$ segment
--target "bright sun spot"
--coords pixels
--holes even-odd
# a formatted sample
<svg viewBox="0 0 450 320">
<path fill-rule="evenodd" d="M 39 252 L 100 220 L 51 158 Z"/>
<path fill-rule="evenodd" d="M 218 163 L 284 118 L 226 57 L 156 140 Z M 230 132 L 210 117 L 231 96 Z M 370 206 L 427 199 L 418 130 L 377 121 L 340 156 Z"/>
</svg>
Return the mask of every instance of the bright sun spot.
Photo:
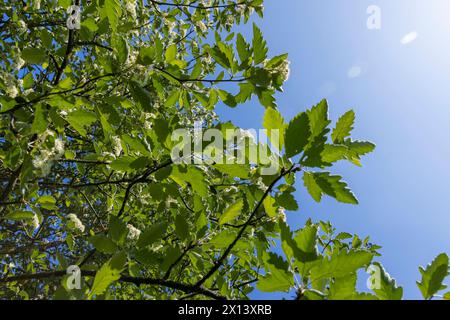
<svg viewBox="0 0 450 320">
<path fill-rule="evenodd" d="M 416 30 L 405 35 L 401 40 L 401 44 L 405 45 L 410 43 L 416 40 L 418 36 L 418 32 L 417 34 Z"/>
<path fill-rule="evenodd" d="M 360 76 L 362 72 L 362 68 L 359 66 L 354 66 L 350 68 L 347 73 L 348 78 L 352 78 L 350 79 L 356 78 Z"/>
</svg>

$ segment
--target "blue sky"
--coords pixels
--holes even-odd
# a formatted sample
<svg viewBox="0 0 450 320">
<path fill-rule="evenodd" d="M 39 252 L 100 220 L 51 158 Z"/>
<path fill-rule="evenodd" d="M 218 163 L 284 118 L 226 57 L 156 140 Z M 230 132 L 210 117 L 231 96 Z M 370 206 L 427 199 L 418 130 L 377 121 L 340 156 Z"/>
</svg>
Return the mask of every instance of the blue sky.
<svg viewBox="0 0 450 320">
<path fill-rule="evenodd" d="M 266 0 L 264 20 L 255 20 L 263 31 L 272 55 L 288 52 L 291 63 L 291 75 L 284 92 L 277 97 L 280 110 L 287 120 L 326 97 L 329 101 L 331 118 L 335 120 L 348 109 L 354 109 L 357 115 L 354 137 L 374 141 L 377 145 L 376 152 L 363 159 L 363 168 L 340 163 L 332 172 L 342 174 L 360 201 L 359 206 L 342 205 L 329 198 L 317 205 L 299 184 L 296 196 L 300 203 L 300 211 L 288 213 L 288 220 L 292 227 L 300 227 L 307 218 L 330 220 L 338 230 L 355 233 L 363 237 L 370 234 L 372 242 L 383 246 L 381 261 L 388 271 L 405 288 L 404 297 L 410 299 L 421 298 L 415 283 L 419 278 L 418 266 L 427 264 L 440 252 L 450 253 L 450 168 L 450 145 L 447 139 L 450 132 L 450 2 L 446 0 L 390 0 L 380 1 L 350 0 L 332 1 Z M 233 109 L 222 107 L 219 113 L 223 118 L 245 128 L 261 128 L 264 109 L 255 100 L 249 104 Z M 368 15 L 365 11 L 369 5 L 377 5 L 381 10 L 381 30 L 369 30 L 366 26 Z M 417 39 L 407 44 L 400 43 L 404 36 L 413 32 L 417 33 Z"/>
</svg>

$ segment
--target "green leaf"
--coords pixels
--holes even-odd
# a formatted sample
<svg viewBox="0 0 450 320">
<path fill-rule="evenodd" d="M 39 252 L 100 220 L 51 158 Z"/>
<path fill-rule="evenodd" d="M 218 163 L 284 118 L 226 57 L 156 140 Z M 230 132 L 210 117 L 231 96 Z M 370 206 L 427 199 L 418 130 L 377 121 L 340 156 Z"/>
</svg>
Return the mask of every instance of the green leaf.
<svg viewBox="0 0 450 320">
<path fill-rule="evenodd" d="M 234 74 L 237 70 L 236 69 L 236 63 L 233 50 L 231 46 L 227 45 L 222 42 L 218 42 L 217 45 L 221 53 L 223 53 L 224 57 L 227 61 L 225 64 L 225 65 L 229 66 L 229 67 L 232 71 Z"/>
<path fill-rule="evenodd" d="M 68 121 L 71 126 L 83 136 L 87 136 L 87 132 L 85 128 L 89 126 L 97 120 L 96 114 L 92 112 L 80 109 L 72 112 L 68 115 L 66 120 Z"/>
<path fill-rule="evenodd" d="M 371 284 L 371 288 L 379 299 L 384 300 L 401 300 L 403 295 L 403 288 L 397 286 L 396 281 L 389 275 L 381 264 L 377 262 L 371 264 L 375 267 L 371 270 L 374 271 L 370 279 L 373 280 Z"/>
<path fill-rule="evenodd" d="M 433 297 L 437 292 L 446 288 L 447 286 L 443 285 L 443 281 L 449 273 L 448 271 L 449 267 L 449 259 L 446 253 L 442 253 L 435 258 L 431 263 L 426 266 L 426 268 L 420 267 L 419 268 L 422 278 L 420 282 L 417 282 L 417 285 L 421 291 L 422 295 L 425 299 L 429 299 Z"/>
<path fill-rule="evenodd" d="M 358 204 L 358 201 L 352 192 L 347 188 L 347 184 L 342 181 L 342 177 L 337 175 L 332 175 L 328 172 L 309 172 L 305 171 L 303 176 L 304 184 L 311 196 L 318 202 L 320 202 L 323 194 L 330 196 L 343 203 Z"/>
<path fill-rule="evenodd" d="M 130 92 L 134 100 L 140 105 L 142 109 L 149 112 L 153 110 L 152 109 L 151 103 L 152 99 L 150 93 L 135 81 L 130 81 L 130 87 L 129 85 Z"/>
<path fill-rule="evenodd" d="M 204 175 L 202 171 L 192 166 L 188 166 L 186 172 L 181 171 L 179 167 L 175 166 L 172 171 L 171 177 L 175 179 L 177 182 L 182 184 L 188 182 L 192 189 L 196 192 L 201 196 L 207 196 L 208 188 L 206 184 Z"/>
<path fill-rule="evenodd" d="M 56 210 L 59 208 L 54 204 L 56 204 L 56 200 L 53 196 L 49 195 L 43 195 L 45 196 L 41 196 L 38 200 L 37 203 L 41 205 L 42 208 L 49 210 Z"/>
<path fill-rule="evenodd" d="M 171 107 L 175 105 L 179 99 L 180 95 L 180 91 L 176 90 L 174 91 L 173 91 L 167 99 L 165 103 L 165 107 Z"/>
<path fill-rule="evenodd" d="M 358 159 L 362 156 L 367 154 L 371 152 L 375 149 L 375 144 L 372 143 L 367 141 L 357 141 L 345 140 L 344 145 L 348 148 L 349 152 L 348 151 L 348 156 L 350 160 L 354 159 Z"/>
<path fill-rule="evenodd" d="M 353 129 L 353 126 L 355 118 L 355 114 L 353 110 L 351 110 L 346 113 L 337 121 L 336 126 L 333 130 L 331 136 L 334 143 L 342 143 L 346 137 L 348 137 Z"/>
<path fill-rule="evenodd" d="M 109 237 L 116 243 L 120 245 L 122 245 L 125 241 L 128 233 L 128 229 L 126 223 L 125 223 L 119 218 L 115 216 L 110 216 L 109 228 L 108 233 Z"/>
<path fill-rule="evenodd" d="M 189 225 L 186 220 L 186 218 L 184 215 L 180 214 L 179 213 L 176 217 L 175 222 L 175 230 L 177 235 L 183 240 L 188 238 L 189 236 Z"/>
<path fill-rule="evenodd" d="M 306 113 L 302 112 L 293 119 L 290 122 L 285 132 L 285 143 L 286 157 L 290 158 L 302 152 L 307 144 L 311 133 L 308 115 Z"/>
<path fill-rule="evenodd" d="M 167 229 L 167 224 L 163 222 L 161 222 L 153 225 L 147 228 L 140 236 L 136 245 L 139 248 L 141 248 L 149 245 L 155 242 L 160 239 L 166 231 Z"/>
<path fill-rule="evenodd" d="M 208 244 L 208 246 L 213 247 L 217 249 L 221 249 L 226 248 L 233 242 L 236 237 L 236 233 L 234 231 L 230 230 L 224 230 L 218 234 L 213 238 L 211 240 Z"/>
<path fill-rule="evenodd" d="M 16 211 L 8 214 L 4 217 L 1 219 L 8 220 L 18 221 L 25 220 L 29 220 L 33 219 L 35 215 L 34 212 L 28 211 Z"/>
<path fill-rule="evenodd" d="M 231 164 L 233 165 L 227 164 L 214 164 L 214 168 L 221 172 L 221 173 L 226 174 L 230 177 L 237 178 L 245 179 L 249 178 L 249 166 L 244 164 Z"/>
<path fill-rule="evenodd" d="M 122 37 L 118 35 L 114 35 L 111 40 L 111 44 L 118 58 L 119 63 L 123 64 L 124 63 L 125 63 L 128 57 L 129 52 L 128 45 L 125 39 Z"/>
<path fill-rule="evenodd" d="M 120 278 L 120 274 L 124 268 L 128 256 L 124 252 L 120 252 L 115 255 L 102 266 L 97 272 L 91 290 L 88 295 L 89 298 L 103 294 L 108 287 L 114 282 Z"/>
<path fill-rule="evenodd" d="M 285 126 L 284 120 L 279 111 L 273 108 L 267 108 L 265 112 L 263 120 L 263 124 L 264 128 L 268 130 L 268 136 L 272 144 L 276 143 L 278 146 L 278 150 L 282 149 L 284 145 L 284 133 L 286 125 Z M 273 138 L 276 139 L 276 135 L 272 138 L 271 130 L 278 130 L 279 134 L 278 137 L 278 141 L 272 141 Z"/>
<path fill-rule="evenodd" d="M 235 97 L 230 93 L 224 90 L 219 89 L 218 92 L 220 98 L 227 106 L 232 107 L 232 108 L 237 106 L 237 103 Z"/>
<path fill-rule="evenodd" d="M 249 44 L 246 42 L 244 37 L 239 33 L 240 34 L 237 34 L 236 44 L 236 48 L 240 59 L 243 64 L 247 62 L 251 56 L 252 52 L 251 52 Z"/>
<path fill-rule="evenodd" d="M 326 296 L 320 291 L 313 289 L 306 289 L 303 293 L 303 295 L 300 300 L 313 301 L 318 300 L 316 301 L 324 300 Z"/>
<path fill-rule="evenodd" d="M 313 231 L 306 227 L 305 229 L 297 231 L 295 238 L 293 238 L 292 233 L 287 223 L 280 219 L 279 224 L 280 230 L 281 246 L 286 256 L 289 259 L 295 258 L 298 261 L 303 263 L 313 261 L 317 259 L 316 244 L 316 234 L 308 231 Z"/>
<path fill-rule="evenodd" d="M 367 251 L 357 250 L 347 251 L 343 250 L 338 253 L 333 255 L 329 258 L 324 256 L 321 261 L 311 268 L 311 281 L 313 282 L 318 281 L 322 279 L 334 277 L 335 278 L 344 277 L 354 273 L 359 269 L 369 265 L 373 257 L 373 253 Z"/>
<path fill-rule="evenodd" d="M 44 50 L 39 48 L 24 48 L 21 53 L 22 58 L 27 62 L 31 64 L 41 64 L 45 62 L 46 60 L 46 54 Z"/>
<path fill-rule="evenodd" d="M 122 14 L 122 10 L 120 1 L 118 0 L 105 0 L 104 5 L 102 8 L 102 10 L 108 19 L 110 26 L 113 31 L 117 31 L 119 20 Z"/>
<path fill-rule="evenodd" d="M 110 167 L 114 170 L 119 171 L 131 171 L 135 169 L 131 168 L 131 164 L 135 161 L 136 161 L 136 158 L 128 156 L 124 156 L 115 160 L 110 163 Z"/>
<path fill-rule="evenodd" d="M 277 208 L 275 205 L 275 200 L 269 195 L 264 199 L 263 203 L 264 209 L 266 213 L 269 217 L 273 218 L 277 216 Z"/>
<path fill-rule="evenodd" d="M 89 238 L 89 242 L 92 243 L 95 248 L 99 251 L 103 253 L 110 254 L 115 253 L 117 249 L 117 247 L 113 241 L 109 238 L 107 236 L 101 235 L 94 235 L 96 236 L 92 236 Z"/>
<path fill-rule="evenodd" d="M 253 44 L 252 42 L 253 50 L 253 61 L 255 65 L 257 65 L 261 63 L 267 58 L 267 54 L 268 50 L 266 42 L 263 38 L 262 32 L 261 31 L 257 26 L 256 24 L 253 24 Z"/>
<path fill-rule="evenodd" d="M 319 142 L 324 143 L 326 139 L 325 135 L 330 131 L 327 128 L 331 121 L 328 118 L 328 104 L 326 100 L 322 100 L 321 102 L 309 110 L 307 112 L 309 120 L 311 133 L 310 138 L 310 143 L 312 144 L 318 140 L 315 138 L 320 138 Z"/>
<path fill-rule="evenodd" d="M 306 262 L 316 260 L 318 255 L 317 250 L 317 241 L 318 227 L 315 225 L 306 225 L 304 228 L 299 230 L 294 233 L 294 239 L 293 239 L 300 251 L 304 253 L 302 256 L 296 256 L 297 261 Z"/>
<path fill-rule="evenodd" d="M 142 46 L 139 50 L 139 53 L 137 61 L 141 64 L 144 65 L 150 65 L 154 63 L 155 55 L 156 52 L 154 47 L 150 46 L 151 47 L 146 47 Z"/>
<path fill-rule="evenodd" d="M 34 120 L 32 124 L 32 128 L 31 129 L 32 133 L 40 134 L 44 132 L 46 130 L 48 123 L 44 110 L 41 104 L 38 104 L 36 107 Z"/>
<path fill-rule="evenodd" d="M 256 286 L 259 291 L 266 292 L 271 292 L 280 291 L 287 292 L 294 284 L 293 274 L 288 269 L 289 264 L 279 256 L 274 253 L 270 252 L 268 253 L 264 253 L 264 258 L 266 266 L 269 271 L 266 275 L 260 278 Z"/>
<path fill-rule="evenodd" d="M 225 211 L 221 216 L 219 220 L 219 224 L 223 225 L 232 221 L 242 212 L 243 206 L 243 201 L 244 200 L 240 199 L 238 201 L 228 207 Z"/>
<path fill-rule="evenodd" d="M 266 63 L 265 62 L 265 67 L 268 68 L 274 68 L 278 66 L 288 58 L 288 54 L 281 54 L 283 55 L 279 55 L 272 58 Z"/>
<path fill-rule="evenodd" d="M 296 200 L 292 194 L 288 192 L 283 192 L 276 197 L 276 204 L 284 208 L 289 211 L 295 211 L 299 209 L 298 204 Z"/>
<path fill-rule="evenodd" d="M 330 284 L 329 292 L 328 297 L 329 300 L 352 300 L 356 294 L 356 284 L 357 278 L 356 273 L 352 273 L 343 277 L 339 277 L 335 279 Z"/>
<path fill-rule="evenodd" d="M 287 272 L 282 272 L 274 274 L 270 274 L 260 277 L 256 286 L 257 289 L 262 292 L 287 292 L 293 285 L 292 275 Z"/>
<path fill-rule="evenodd" d="M 177 48 L 176 44 L 171 44 L 166 50 L 165 55 L 165 59 L 168 64 L 176 59 L 177 49 Z"/>
</svg>

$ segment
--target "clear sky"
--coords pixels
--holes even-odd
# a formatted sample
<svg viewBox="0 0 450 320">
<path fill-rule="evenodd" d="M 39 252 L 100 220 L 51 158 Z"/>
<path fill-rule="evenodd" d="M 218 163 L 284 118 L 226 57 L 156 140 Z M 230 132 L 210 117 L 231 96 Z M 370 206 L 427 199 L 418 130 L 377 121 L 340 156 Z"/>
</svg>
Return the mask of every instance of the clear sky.
<svg viewBox="0 0 450 320">
<path fill-rule="evenodd" d="M 300 203 L 300 211 L 288 213 L 288 221 L 294 229 L 300 227 L 307 218 L 330 220 L 339 230 L 358 234 L 362 237 L 370 234 L 372 242 L 383 246 L 381 261 L 388 271 L 405 288 L 404 297 L 410 299 L 421 298 L 415 282 L 420 276 L 417 266 L 427 264 L 440 252 L 450 253 L 450 145 L 448 141 L 450 134 L 450 1 L 446 0 L 308 0 L 265 0 L 265 20 L 255 20 L 264 33 L 272 55 L 288 52 L 291 62 L 291 75 L 284 92 L 278 96 L 278 106 L 287 120 L 326 97 L 329 102 L 331 118 L 335 120 L 348 109 L 354 109 L 357 115 L 354 137 L 373 141 L 377 146 L 375 152 L 364 158 L 362 168 L 340 163 L 333 172 L 343 175 L 361 203 L 357 206 L 343 205 L 329 198 L 317 205 L 299 183 L 296 195 Z M 236 109 L 220 108 L 220 116 L 244 128 L 261 128 L 264 109 L 255 100 Z M 366 12 L 369 5 L 377 5 L 381 10 L 381 30 L 369 30 L 365 24 L 369 16 Z M 268 297 L 257 293 L 254 298 Z"/>
</svg>

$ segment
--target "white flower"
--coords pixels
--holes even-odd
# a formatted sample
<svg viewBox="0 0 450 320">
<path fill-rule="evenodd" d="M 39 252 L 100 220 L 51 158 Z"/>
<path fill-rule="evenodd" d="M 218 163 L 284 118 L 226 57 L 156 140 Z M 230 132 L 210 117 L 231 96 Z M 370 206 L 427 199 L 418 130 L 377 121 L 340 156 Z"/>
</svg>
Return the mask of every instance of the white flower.
<svg viewBox="0 0 450 320">
<path fill-rule="evenodd" d="M 19 92 L 18 93 L 18 88 L 14 85 L 9 85 L 8 87 L 7 85 L 6 92 L 6 96 L 7 94 L 10 98 L 14 98 L 17 97 L 17 96 Z"/>
<path fill-rule="evenodd" d="M 46 177 L 51 171 L 54 160 L 60 159 L 64 153 L 64 141 L 59 138 L 55 139 L 54 147 L 50 150 L 44 149 L 40 153 L 36 158 L 32 160 L 33 166 L 37 169 L 41 171 L 40 177 Z M 47 136 L 53 136 L 55 132 L 47 130 L 42 136 L 41 142 L 45 140 Z"/>
<path fill-rule="evenodd" d="M 124 63 L 128 66 L 134 65 L 136 63 L 138 55 L 138 52 L 133 50 L 130 50 L 126 62 Z"/>
<path fill-rule="evenodd" d="M 41 169 L 44 165 L 46 161 L 47 160 L 43 158 L 39 156 L 37 157 L 36 158 L 32 160 L 33 166 L 37 169 Z"/>
<path fill-rule="evenodd" d="M 234 23 L 235 19 L 234 16 L 230 15 L 228 15 L 226 20 L 225 25 L 228 27 L 232 27 Z"/>
<path fill-rule="evenodd" d="M 15 78 L 12 74 L 7 73 L 3 73 L 2 75 L 1 73 L 1 77 L 4 81 L 6 87 L 5 91 L 6 95 L 12 98 L 14 98 L 18 95 L 19 91 L 17 86 L 16 83 L 17 82 Z"/>
<path fill-rule="evenodd" d="M 31 88 L 26 90 L 22 93 L 24 94 L 22 95 L 27 96 L 33 93 L 35 91 Z"/>
<path fill-rule="evenodd" d="M 130 224 L 127 224 L 128 232 L 129 230 L 127 237 L 130 240 L 137 240 L 139 237 L 141 233 L 141 230 L 137 229 L 137 228 Z"/>
<path fill-rule="evenodd" d="M 73 230 L 81 232 L 81 233 L 84 232 L 85 228 L 85 227 L 81 221 L 76 215 L 72 213 L 67 215 L 67 219 L 69 220 L 67 225 L 69 229 L 73 229 Z"/>
<path fill-rule="evenodd" d="M 149 130 L 153 129 L 152 128 L 152 123 L 149 121 L 145 121 L 144 124 L 144 129 Z"/>
<path fill-rule="evenodd" d="M 25 64 L 25 59 L 24 61 L 18 53 L 15 57 L 13 65 L 12 64 L 13 69 L 17 70 L 18 72 Z"/>
<path fill-rule="evenodd" d="M 204 7 L 210 7 L 212 4 L 212 0 L 202 0 L 201 2 Z"/>
<path fill-rule="evenodd" d="M 207 27 L 204 22 L 200 20 L 201 21 L 196 22 L 196 26 L 203 32 L 206 32 L 208 28 Z"/>
<path fill-rule="evenodd" d="M 282 77 L 284 82 L 288 80 L 290 75 L 290 61 L 288 60 L 284 60 L 280 65 L 278 68 Z"/>
<path fill-rule="evenodd" d="M 116 157 L 120 156 L 121 153 L 123 149 L 122 148 L 121 141 L 119 137 L 118 136 L 114 136 L 112 137 L 113 143 L 113 147 L 114 153 Z"/>
<path fill-rule="evenodd" d="M 284 222 L 286 222 L 286 218 L 285 209 L 286 208 L 280 207 L 277 209 L 278 217 L 278 218 L 282 220 Z"/>
<path fill-rule="evenodd" d="M 61 139 L 59 138 L 55 140 L 55 144 L 54 149 L 55 151 L 55 155 L 60 158 L 64 153 L 64 141 Z"/>
<path fill-rule="evenodd" d="M 34 228 L 35 229 L 37 229 L 38 228 L 40 224 L 38 215 L 36 214 L 35 213 L 32 220 L 32 224 Z"/>
<path fill-rule="evenodd" d="M 234 186 L 232 186 L 230 187 L 225 189 L 224 191 L 226 194 L 230 193 L 234 193 L 239 191 L 238 187 Z"/>
<path fill-rule="evenodd" d="M 132 0 L 127 2 L 125 6 L 126 9 L 130 14 L 133 19 L 136 19 L 137 15 L 136 10 L 136 2 Z"/>
<path fill-rule="evenodd" d="M 165 20 L 165 22 L 168 27 L 170 33 L 172 33 L 174 28 L 175 28 L 176 24 L 177 23 L 167 20 Z"/>
<path fill-rule="evenodd" d="M 19 20 L 17 23 L 18 29 L 20 33 L 24 33 L 28 31 L 27 25 L 26 24 L 23 20 Z"/>
<path fill-rule="evenodd" d="M 243 15 L 245 12 L 246 6 L 242 4 L 241 4 L 237 6 L 236 9 L 236 10 L 239 15 Z"/>
<path fill-rule="evenodd" d="M 50 174 L 53 163 L 52 161 L 45 161 L 41 167 L 41 176 L 44 177 Z"/>
<path fill-rule="evenodd" d="M 210 64 L 212 63 L 212 59 L 211 55 L 207 54 L 208 55 L 204 56 L 203 60 L 205 63 Z"/>
<path fill-rule="evenodd" d="M 264 183 L 262 179 L 262 177 L 258 177 L 257 182 L 256 180 L 256 185 L 260 190 L 265 191 L 266 191 L 267 187 Z"/>
</svg>

